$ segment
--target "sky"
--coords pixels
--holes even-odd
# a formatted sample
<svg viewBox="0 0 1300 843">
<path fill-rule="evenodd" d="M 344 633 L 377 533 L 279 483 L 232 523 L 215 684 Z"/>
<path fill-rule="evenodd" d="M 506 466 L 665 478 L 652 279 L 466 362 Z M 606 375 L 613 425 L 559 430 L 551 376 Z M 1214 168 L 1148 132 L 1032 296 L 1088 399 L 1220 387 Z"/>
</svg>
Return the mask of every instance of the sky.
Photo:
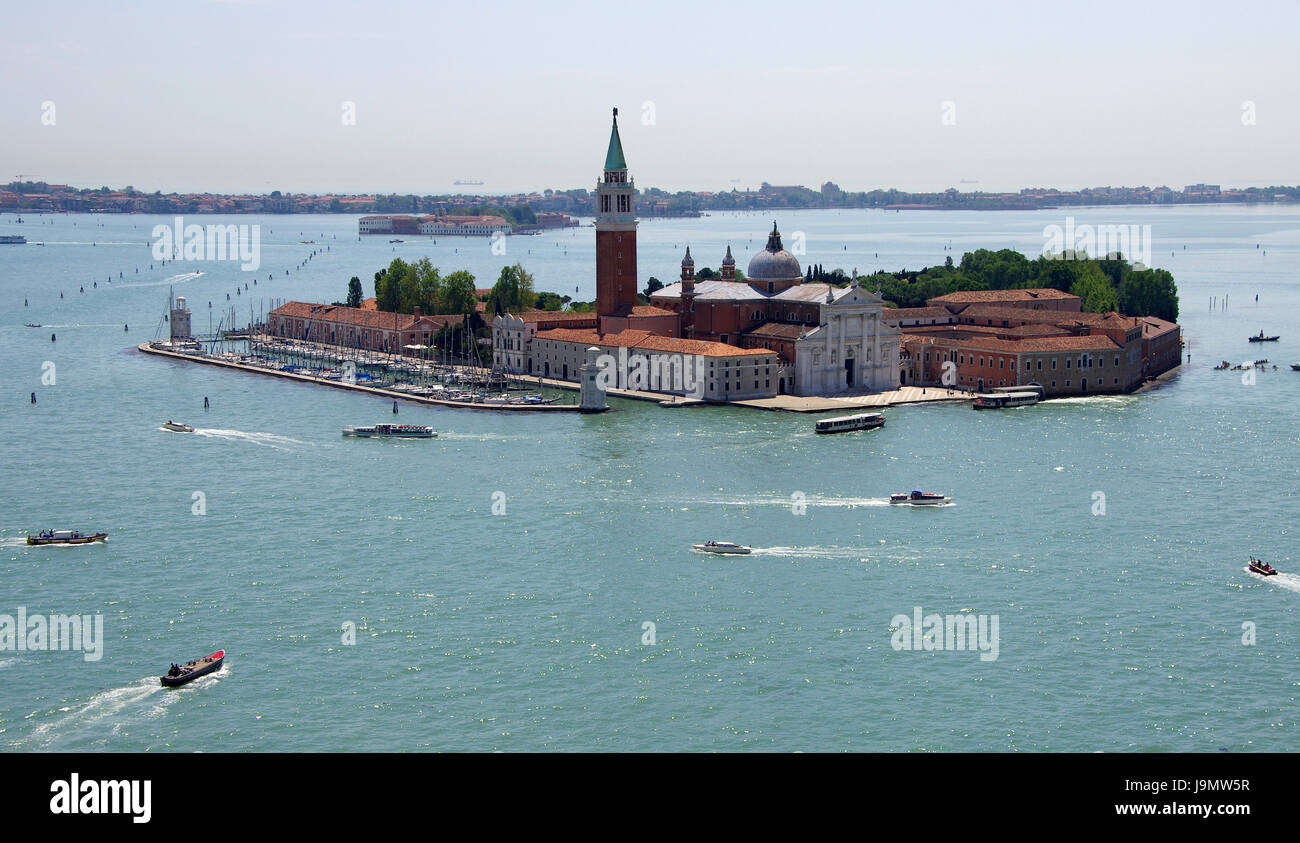
<svg viewBox="0 0 1300 843">
<path fill-rule="evenodd" d="M 53 1 L 6 5 L 0 77 L 0 184 L 17 176 L 54 183 L 183 192 L 448 193 L 457 179 L 484 181 L 476 190 L 493 193 L 595 186 L 608 140 L 611 107 L 619 107 L 624 151 L 637 186 L 679 190 L 757 189 L 761 183 L 818 185 L 830 179 L 846 190 L 1016 190 L 1022 188 L 1216 183 L 1225 186 L 1300 184 L 1300 2 L 870 2 L 515 2 L 296 2 L 273 0 L 102 3 Z"/>
</svg>

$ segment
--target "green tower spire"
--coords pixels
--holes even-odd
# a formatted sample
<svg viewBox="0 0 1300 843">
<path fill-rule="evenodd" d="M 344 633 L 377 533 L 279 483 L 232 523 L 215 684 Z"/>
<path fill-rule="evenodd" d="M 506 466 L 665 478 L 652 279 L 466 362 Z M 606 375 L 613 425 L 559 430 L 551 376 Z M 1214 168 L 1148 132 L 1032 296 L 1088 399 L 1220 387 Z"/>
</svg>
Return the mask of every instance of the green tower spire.
<svg viewBox="0 0 1300 843">
<path fill-rule="evenodd" d="M 618 108 L 613 108 L 613 125 L 604 169 L 608 171 L 613 170 L 627 170 L 618 129 L 617 120 Z"/>
</svg>

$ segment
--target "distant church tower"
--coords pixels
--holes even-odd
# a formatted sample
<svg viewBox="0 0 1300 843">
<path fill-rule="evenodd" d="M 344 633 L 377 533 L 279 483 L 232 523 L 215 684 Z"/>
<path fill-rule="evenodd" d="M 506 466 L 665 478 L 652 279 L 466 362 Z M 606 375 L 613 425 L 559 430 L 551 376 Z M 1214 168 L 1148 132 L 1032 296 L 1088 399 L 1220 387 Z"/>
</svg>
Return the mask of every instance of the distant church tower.
<svg viewBox="0 0 1300 843">
<path fill-rule="evenodd" d="M 696 294 L 695 287 L 695 265 L 688 246 L 681 265 L 681 314 L 682 336 L 689 339 L 694 336 L 694 302 Z"/>
<path fill-rule="evenodd" d="M 726 255 L 722 261 L 720 279 L 726 281 L 735 281 L 735 260 L 731 252 L 730 246 L 728 243 Z"/>
<path fill-rule="evenodd" d="M 602 317 L 616 314 L 626 315 L 637 305 L 636 222 L 633 203 L 635 187 L 628 175 L 617 124 L 617 107 L 613 111 L 613 125 L 602 178 L 597 187 L 596 242 L 596 286 L 598 315 Z"/>
</svg>

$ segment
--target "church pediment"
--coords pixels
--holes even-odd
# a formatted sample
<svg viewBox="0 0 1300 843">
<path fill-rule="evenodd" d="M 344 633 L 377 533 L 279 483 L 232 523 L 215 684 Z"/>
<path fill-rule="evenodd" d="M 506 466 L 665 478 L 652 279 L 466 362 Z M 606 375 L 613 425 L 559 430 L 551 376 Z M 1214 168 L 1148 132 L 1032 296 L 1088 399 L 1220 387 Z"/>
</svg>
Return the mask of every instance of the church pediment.
<svg viewBox="0 0 1300 843">
<path fill-rule="evenodd" d="M 835 300 L 827 305 L 829 307 L 864 306 L 883 307 L 884 303 L 883 299 L 875 294 L 867 291 L 860 287 L 851 287 L 835 297 Z"/>
</svg>

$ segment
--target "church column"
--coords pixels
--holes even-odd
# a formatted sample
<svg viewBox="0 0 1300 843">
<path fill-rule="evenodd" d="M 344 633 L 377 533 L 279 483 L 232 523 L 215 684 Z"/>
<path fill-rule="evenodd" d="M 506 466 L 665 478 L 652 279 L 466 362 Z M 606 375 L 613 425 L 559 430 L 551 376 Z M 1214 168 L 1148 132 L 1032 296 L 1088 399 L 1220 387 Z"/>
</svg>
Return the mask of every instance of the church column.
<svg viewBox="0 0 1300 843">
<path fill-rule="evenodd" d="M 836 368 L 836 376 L 837 380 L 840 385 L 840 391 L 847 389 L 851 384 L 847 383 L 845 376 L 845 323 L 842 315 L 836 315 L 835 320 L 838 325 L 838 364 Z"/>
</svg>

